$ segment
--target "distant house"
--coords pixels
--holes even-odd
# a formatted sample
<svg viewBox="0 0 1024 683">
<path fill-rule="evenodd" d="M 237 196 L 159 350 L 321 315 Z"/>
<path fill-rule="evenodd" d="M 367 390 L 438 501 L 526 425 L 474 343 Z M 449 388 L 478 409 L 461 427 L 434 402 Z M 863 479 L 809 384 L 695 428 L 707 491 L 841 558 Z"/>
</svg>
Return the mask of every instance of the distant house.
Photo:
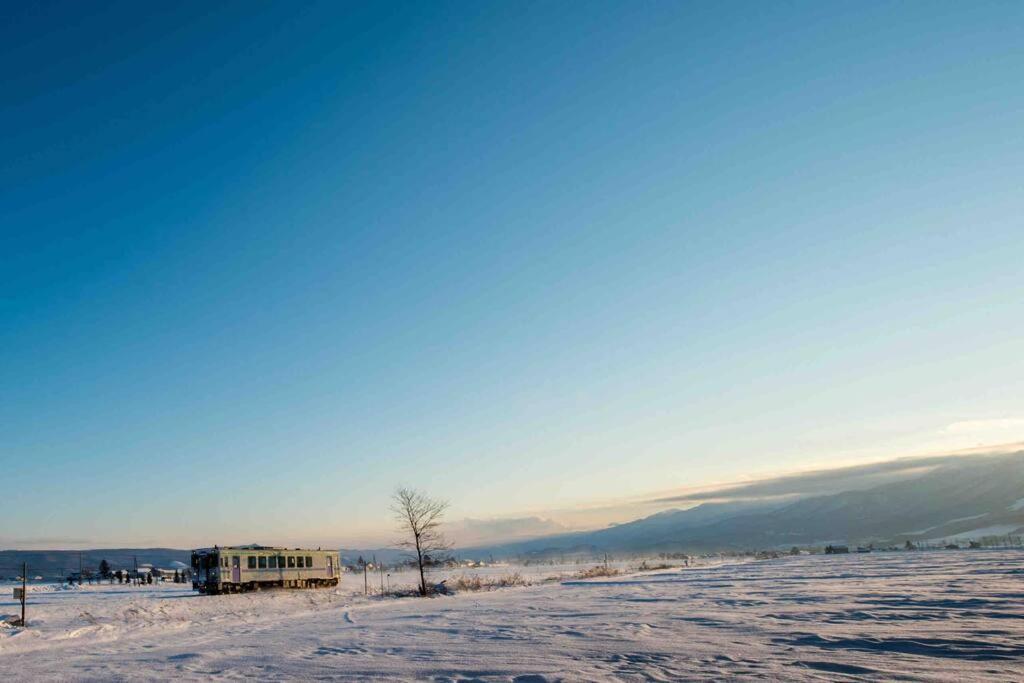
<svg viewBox="0 0 1024 683">
<path fill-rule="evenodd" d="M 155 568 L 155 567 L 150 570 L 154 577 L 154 580 L 159 581 L 172 581 L 176 571 L 179 571 L 180 576 L 180 570 L 163 568 Z"/>
</svg>

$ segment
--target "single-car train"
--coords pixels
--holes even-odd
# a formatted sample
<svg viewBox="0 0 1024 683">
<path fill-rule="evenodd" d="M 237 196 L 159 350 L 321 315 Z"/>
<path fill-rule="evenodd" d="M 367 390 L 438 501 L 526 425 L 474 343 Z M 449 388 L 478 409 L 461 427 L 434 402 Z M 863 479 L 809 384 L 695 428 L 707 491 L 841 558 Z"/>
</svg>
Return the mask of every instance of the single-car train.
<svg viewBox="0 0 1024 683">
<path fill-rule="evenodd" d="M 211 595 L 249 591 L 275 587 L 288 588 L 307 588 L 339 585 L 340 564 L 338 553 L 333 551 L 279 548 L 255 545 L 195 549 L 191 556 L 193 588 L 203 594 Z"/>
</svg>

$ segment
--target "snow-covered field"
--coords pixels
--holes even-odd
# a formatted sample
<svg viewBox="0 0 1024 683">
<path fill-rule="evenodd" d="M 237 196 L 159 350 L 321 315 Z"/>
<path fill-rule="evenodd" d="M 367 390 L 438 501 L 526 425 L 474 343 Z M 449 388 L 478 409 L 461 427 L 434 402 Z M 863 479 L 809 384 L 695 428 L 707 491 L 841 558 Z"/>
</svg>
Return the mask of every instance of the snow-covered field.
<svg viewBox="0 0 1024 683">
<path fill-rule="evenodd" d="M 367 599 L 362 596 L 362 576 L 349 576 L 338 590 L 268 592 L 208 597 L 171 585 L 142 588 L 98 586 L 62 591 L 39 587 L 30 595 L 29 628 L 0 627 L 0 671 L 16 680 L 61 679 L 128 680 L 182 678 L 248 678 L 280 680 L 354 678 L 457 680 L 680 680 L 755 677 L 782 680 L 838 680 L 860 678 L 919 680 L 1020 680 L 1024 671 L 1024 553 L 1017 551 L 940 551 L 936 552 L 789 557 L 755 562 L 717 564 L 583 581 L 571 580 L 429 599 Z M 7 588 L 0 601 L 0 615 L 14 615 L 16 606 Z M 547 567 L 530 567 L 531 578 L 541 578 Z M 492 574 L 517 568 L 488 568 Z"/>
</svg>

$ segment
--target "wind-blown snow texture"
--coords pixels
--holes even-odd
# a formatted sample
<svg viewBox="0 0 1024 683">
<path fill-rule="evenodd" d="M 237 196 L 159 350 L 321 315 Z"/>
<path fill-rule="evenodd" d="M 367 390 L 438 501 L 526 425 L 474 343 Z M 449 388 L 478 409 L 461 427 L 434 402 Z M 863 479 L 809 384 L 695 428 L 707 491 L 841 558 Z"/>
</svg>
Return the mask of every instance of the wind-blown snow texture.
<svg viewBox="0 0 1024 683">
<path fill-rule="evenodd" d="M 178 587 L 131 588 L 103 587 L 32 593 L 30 629 L 0 629 L 0 669 L 26 679 L 256 678 L 261 679 L 364 678 L 458 680 L 680 680 L 755 677 L 792 680 L 894 679 L 917 680 L 1018 680 L 1024 668 L 1024 553 L 1013 551 L 940 551 L 835 556 L 810 556 L 692 568 L 585 581 L 572 581 L 431 599 L 373 600 L 352 594 L 354 576 L 338 591 L 274 592 L 205 598 Z M 15 604 L 5 595 L 0 614 L 13 614 Z"/>
</svg>

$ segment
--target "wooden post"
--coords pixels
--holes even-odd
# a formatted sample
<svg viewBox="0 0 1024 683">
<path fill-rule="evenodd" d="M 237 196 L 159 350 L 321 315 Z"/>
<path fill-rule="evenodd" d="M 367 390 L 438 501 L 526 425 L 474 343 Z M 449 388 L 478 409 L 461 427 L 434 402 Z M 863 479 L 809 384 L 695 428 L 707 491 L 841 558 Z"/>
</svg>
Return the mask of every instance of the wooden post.
<svg viewBox="0 0 1024 683">
<path fill-rule="evenodd" d="M 22 575 L 23 581 L 21 601 L 21 627 L 27 627 L 25 610 L 27 593 L 27 563 L 23 561 L 23 568 Z"/>
<path fill-rule="evenodd" d="M 364 561 L 363 565 L 364 569 L 364 596 L 368 595 L 368 580 L 367 565 Z"/>
</svg>

